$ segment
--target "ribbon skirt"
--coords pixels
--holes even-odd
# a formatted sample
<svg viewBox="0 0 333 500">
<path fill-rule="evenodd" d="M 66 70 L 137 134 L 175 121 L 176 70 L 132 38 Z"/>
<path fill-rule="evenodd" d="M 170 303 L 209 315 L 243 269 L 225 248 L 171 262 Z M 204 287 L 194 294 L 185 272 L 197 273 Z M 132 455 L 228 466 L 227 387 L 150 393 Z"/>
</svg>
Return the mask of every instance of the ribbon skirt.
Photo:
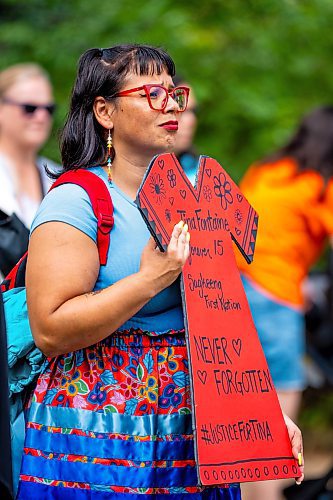
<svg viewBox="0 0 333 500">
<path fill-rule="evenodd" d="M 187 351 L 184 332 L 172 332 L 162 335 L 155 335 L 137 330 L 128 332 L 116 333 L 94 346 L 48 360 L 44 366 L 27 409 L 26 437 L 17 499 L 77 499 L 136 498 L 142 500 L 155 498 L 182 499 L 240 499 L 240 488 L 236 485 L 205 488 L 198 485 L 193 440 Z"/>
</svg>

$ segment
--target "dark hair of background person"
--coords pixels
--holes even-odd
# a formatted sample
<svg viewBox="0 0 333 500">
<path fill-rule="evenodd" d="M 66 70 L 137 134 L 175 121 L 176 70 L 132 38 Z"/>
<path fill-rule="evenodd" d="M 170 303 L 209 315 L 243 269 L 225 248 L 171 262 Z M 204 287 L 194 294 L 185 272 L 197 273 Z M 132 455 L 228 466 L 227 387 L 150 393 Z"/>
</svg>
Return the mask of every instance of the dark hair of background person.
<svg viewBox="0 0 333 500">
<path fill-rule="evenodd" d="M 287 144 L 274 153 L 266 157 L 258 163 L 259 165 L 269 162 L 274 162 L 282 158 L 289 157 L 293 158 L 297 163 L 299 172 L 307 170 L 316 170 L 327 182 L 333 175 L 333 106 L 327 105 L 315 109 L 304 117 L 301 121 L 296 131 Z"/>
<path fill-rule="evenodd" d="M 190 87 L 190 96 L 188 105 L 185 113 L 193 113 L 197 117 L 199 107 L 195 98 L 195 104 L 193 104 L 193 96 L 194 92 L 192 87 L 187 78 L 182 74 L 176 73 L 173 78 L 174 85 L 177 86 L 185 85 Z M 178 151 L 178 154 L 187 153 L 194 156 L 198 157 L 196 149 L 193 143 L 191 143 L 188 148 L 184 151 Z M 195 135 L 195 131 L 197 127 L 197 123 L 193 130 L 193 135 Z"/>
<path fill-rule="evenodd" d="M 101 96 L 110 101 L 115 94 L 121 90 L 125 78 L 130 72 L 139 75 L 161 74 L 165 70 L 172 78 L 175 73 L 175 66 L 173 60 L 164 50 L 145 45 L 130 44 L 116 46 L 104 49 L 89 49 L 81 57 L 79 61 L 77 77 L 73 88 L 69 111 L 66 122 L 61 135 L 60 146 L 63 166 L 61 171 L 51 177 L 56 178 L 65 171 L 101 164 L 105 161 L 107 150 L 105 132 L 94 117 L 93 104 L 96 97 Z"/>
<path fill-rule="evenodd" d="M 183 77 L 183 75 L 176 73 L 173 77 L 173 81 L 176 87 L 180 85 L 188 82 L 188 80 L 187 79 Z"/>
</svg>

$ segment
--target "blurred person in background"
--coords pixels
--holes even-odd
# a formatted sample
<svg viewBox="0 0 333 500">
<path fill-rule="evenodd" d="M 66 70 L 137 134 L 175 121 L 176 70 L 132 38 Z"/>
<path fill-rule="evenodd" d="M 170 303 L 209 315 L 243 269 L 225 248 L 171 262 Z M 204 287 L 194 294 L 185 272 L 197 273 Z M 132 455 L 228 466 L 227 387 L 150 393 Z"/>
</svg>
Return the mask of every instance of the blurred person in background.
<svg viewBox="0 0 333 500">
<path fill-rule="evenodd" d="M 323 106 L 314 110 L 302 119 L 296 131 L 287 144 L 270 156 L 254 165 L 247 171 L 240 184 L 243 193 L 259 214 L 259 225 L 254 262 L 249 267 L 239 258 L 239 266 L 243 274 L 243 282 L 255 324 L 260 338 L 283 411 L 296 421 L 300 405 L 302 392 L 306 384 L 303 363 L 305 349 L 304 296 L 302 284 L 312 266 L 320 256 L 327 242 L 333 243 L 333 106 Z M 282 484 L 279 480 L 245 485 L 242 490 L 245 500 L 264 499 L 275 500 L 281 498 Z"/>
<path fill-rule="evenodd" d="M 198 161 L 199 157 L 196 152 L 193 143 L 194 138 L 197 127 L 197 101 L 192 87 L 179 75 L 174 76 L 174 82 L 176 86 L 180 86 L 185 85 L 189 87 L 190 91 L 188 105 L 186 111 L 182 113 L 181 117 L 179 119 L 178 131 L 176 137 L 175 147 L 174 151 L 187 176 L 193 185 L 195 184 Z"/>
<path fill-rule="evenodd" d="M 52 171 L 56 166 L 48 159 L 38 156 L 38 152 L 47 140 L 51 131 L 52 119 L 55 107 L 51 84 L 48 75 L 38 64 L 24 63 L 11 66 L 0 72 L 0 240 L 0 273 L 4 275 L 14 266 L 17 260 L 26 249 L 28 238 L 28 230 L 40 203 L 50 184 L 50 180 L 45 173 L 45 164 Z M 10 236 L 7 240 L 8 233 L 11 229 Z"/>
</svg>

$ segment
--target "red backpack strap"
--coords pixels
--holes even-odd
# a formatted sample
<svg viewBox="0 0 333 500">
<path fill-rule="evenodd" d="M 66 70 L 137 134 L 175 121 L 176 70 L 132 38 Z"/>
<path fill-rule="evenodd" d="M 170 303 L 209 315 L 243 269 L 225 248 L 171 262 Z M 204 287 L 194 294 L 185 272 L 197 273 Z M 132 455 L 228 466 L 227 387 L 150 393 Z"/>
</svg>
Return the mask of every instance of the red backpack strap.
<svg viewBox="0 0 333 500">
<path fill-rule="evenodd" d="M 98 222 L 97 233 L 97 244 L 99 255 L 100 265 L 106 265 L 110 240 L 110 232 L 114 224 L 113 211 L 113 203 L 108 189 L 104 181 L 94 173 L 84 169 L 80 169 L 78 170 L 65 172 L 54 182 L 49 191 L 60 185 L 71 183 L 81 186 L 88 193 L 93 210 Z"/>
<path fill-rule="evenodd" d="M 0 291 L 3 292 L 18 287 L 25 287 L 25 276 L 27 260 L 28 252 L 26 252 L 20 259 L 14 267 L 5 278 L 0 285 Z"/>
</svg>

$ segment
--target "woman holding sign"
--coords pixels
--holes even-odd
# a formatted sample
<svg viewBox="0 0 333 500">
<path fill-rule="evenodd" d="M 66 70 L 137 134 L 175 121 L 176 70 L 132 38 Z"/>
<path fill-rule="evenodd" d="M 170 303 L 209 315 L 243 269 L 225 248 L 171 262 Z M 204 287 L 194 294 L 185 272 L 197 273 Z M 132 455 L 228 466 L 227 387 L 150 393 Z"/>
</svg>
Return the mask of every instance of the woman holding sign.
<svg viewBox="0 0 333 500">
<path fill-rule="evenodd" d="M 81 187 L 70 184 L 59 186 L 47 195 L 33 224 L 27 273 L 27 292 L 31 325 L 37 346 L 48 356 L 32 398 L 28 414 L 26 446 L 22 464 L 19 498 L 107 498 L 111 494 L 119 499 L 131 493 L 136 499 L 163 498 L 203 498 L 240 499 L 240 486 L 222 485 L 210 488 L 198 486 L 192 432 L 188 364 L 180 290 L 177 279 L 189 254 L 189 237 L 186 225 L 179 223 L 175 226 L 166 253 L 159 252 L 134 202 L 148 164 L 155 154 L 173 150 L 179 114 L 187 108 L 188 88 L 173 86 L 174 63 L 164 51 L 147 46 L 127 45 L 103 49 L 90 49 L 81 57 L 67 121 L 62 136 L 63 170 L 88 169 L 101 179 L 110 191 L 114 207 L 114 220 L 106 266 L 100 266 L 96 243 L 97 221 L 86 193 Z M 301 451 L 301 435 L 296 426 L 289 421 L 288 426 L 295 456 Z"/>
</svg>

